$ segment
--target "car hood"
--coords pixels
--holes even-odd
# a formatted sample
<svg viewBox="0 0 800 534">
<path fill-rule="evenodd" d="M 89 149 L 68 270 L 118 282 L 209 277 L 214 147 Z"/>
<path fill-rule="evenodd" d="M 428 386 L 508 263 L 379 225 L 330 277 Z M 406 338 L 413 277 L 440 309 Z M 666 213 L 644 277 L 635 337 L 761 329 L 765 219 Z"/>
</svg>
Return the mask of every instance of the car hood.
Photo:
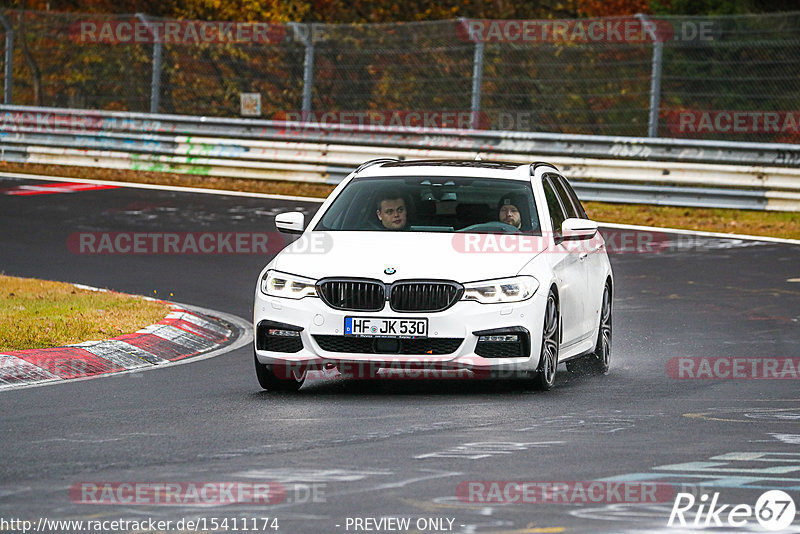
<svg viewBox="0 0 800 534">
<path fill-rule="evenodd" d="M 453 280 L 463 282 L 514 276 L 546 246 L 542 237 L 507 234 L 483 234 L 396 232 L 306 232 L 296 241 L 285 248 L 273 261 L 272 267 L 281 271 L 317 279 L 325 277 L 358 277 L 378 279 L 388 282 L 396 280 L 417 278 Z M 394 274 L 386 274 L 387 270 L 394 269 Z"/>
</svg>

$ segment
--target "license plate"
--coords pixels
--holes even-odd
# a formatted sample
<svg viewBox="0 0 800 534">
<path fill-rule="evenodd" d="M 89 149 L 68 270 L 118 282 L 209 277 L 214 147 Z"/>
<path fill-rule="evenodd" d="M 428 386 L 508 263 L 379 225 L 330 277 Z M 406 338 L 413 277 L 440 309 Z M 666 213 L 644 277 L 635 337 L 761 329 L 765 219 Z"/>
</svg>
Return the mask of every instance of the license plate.
<svg viewBox="0 0 800 534">
<path fill-rule="evenodd" d="M 411 338 L 423 338 L 427 337 L 428 327 L 428 320 L 424 318 L 389 318 L 367 317 L 345 317 L 344 324 L 344 336 L 374 337 Z"/>
</svg>

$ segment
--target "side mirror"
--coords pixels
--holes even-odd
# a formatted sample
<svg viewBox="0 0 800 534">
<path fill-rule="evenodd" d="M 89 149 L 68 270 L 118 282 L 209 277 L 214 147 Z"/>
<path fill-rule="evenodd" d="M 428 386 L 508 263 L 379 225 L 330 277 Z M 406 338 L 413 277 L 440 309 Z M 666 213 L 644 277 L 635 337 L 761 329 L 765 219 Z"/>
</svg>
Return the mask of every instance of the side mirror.
<svg viewBox="0 0 800 534">
<path fill-rule="evenodd" d="M 577 218 L 567 218 L 562 224 L 562 240 L 579 240 L 588 239 L 594 236 L 598 231 L 598 223 L 595 221 Z"/>
<path fill-rule="evenodd" d="M 304 217 L 303 213 L 297 212 L 285 212 L 276 215 L 275 220 L 275 224 L 278 230 L 283 233 L 294 234 L 302 234 L 304 227 Z"/>
</svg>

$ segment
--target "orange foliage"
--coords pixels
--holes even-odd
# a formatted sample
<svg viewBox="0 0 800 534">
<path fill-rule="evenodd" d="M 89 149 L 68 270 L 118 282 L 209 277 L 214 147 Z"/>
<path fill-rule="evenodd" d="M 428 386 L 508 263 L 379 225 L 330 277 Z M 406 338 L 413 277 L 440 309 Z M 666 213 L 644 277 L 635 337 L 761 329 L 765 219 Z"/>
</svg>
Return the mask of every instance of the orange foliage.
<svg viewBox="0 0 800 534">
<path fill-rule="evenodd" d="M 633 15 L 637 13 L 650 13 L 649 0 L 577 0 L 577 6 L 579 14 L 586 17 L 607 17 Z"/>
</svg>

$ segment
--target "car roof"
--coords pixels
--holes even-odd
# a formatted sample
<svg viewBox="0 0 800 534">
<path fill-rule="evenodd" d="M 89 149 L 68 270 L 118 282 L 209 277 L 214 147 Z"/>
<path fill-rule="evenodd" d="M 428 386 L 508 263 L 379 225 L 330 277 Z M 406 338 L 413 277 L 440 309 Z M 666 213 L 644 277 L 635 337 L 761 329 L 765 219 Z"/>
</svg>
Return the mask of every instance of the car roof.
<svg viewBox="0 0 800 534">
<path fill-rule="evenodd" d="M 498 178 L 524 180 L 530 180 L 530 163 L 506 162 L 502 161 L 466 160 L 393 160 L 387 158 L 364 163 L 356 172 L 356 177 L 377 177 L 419 175 L 469 177 Z"/>
<path fill-rule="evenodd" d="M 518 168 L 522 164 L 509 162 L 474 160 L 406 160 L 404 161 L 387 162 L 382 164 L 383 167 L 401 167 L 424 166 L 437 166 L 475 168 L 480 168 L 504 170 L 513 170 Z"/>
</svg>

